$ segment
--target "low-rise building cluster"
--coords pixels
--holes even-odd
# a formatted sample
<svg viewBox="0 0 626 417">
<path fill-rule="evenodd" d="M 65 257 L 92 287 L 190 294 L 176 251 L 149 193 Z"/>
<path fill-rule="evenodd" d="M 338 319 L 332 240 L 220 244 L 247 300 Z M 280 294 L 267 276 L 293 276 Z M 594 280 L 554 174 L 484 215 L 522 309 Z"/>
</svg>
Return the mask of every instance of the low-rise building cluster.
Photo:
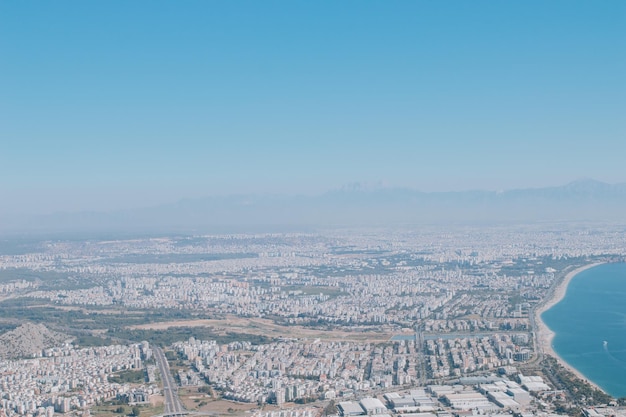
<svg viewBox="0 0 626 417">
<path fill-rule="evenodd" d="M 430 377 L 434 379 L 452 376 L 460 376 L 482 370 L 492 370 L 519 362 L 530 360 L 531 352 L 527 347 L 520 347 L 519 343 L 528 344 L 529 336 L 525 334 L 506 334 L 496 333 L 489 336 L 479 336 L 469 335 L 461 337 L 431 340 L 426 340 L 426 348 L 427 360 L 429 365 Z"/>
<path fill-rule="evenodd" d="M 43 350 L 41 357 L 32 359 L 0 361 L 0 404 L 5 416 L 44 415 L 48 417 L 55 411 L 64 413 L 76 408 L 86 409 L 99 402 L 113 399 L 128 392 L 129 385 L 109 382 L 109 377 L 120 371 L 143 369 L 142 359 L 149 355 L 149 344 L 144 343 L 128 346 L 118 345 L 78 349 L 69 344 L 62 347 Z M 143 390 L 149 395 L 158 392 L 158 387 L 153 385 Z"/>
</svg>

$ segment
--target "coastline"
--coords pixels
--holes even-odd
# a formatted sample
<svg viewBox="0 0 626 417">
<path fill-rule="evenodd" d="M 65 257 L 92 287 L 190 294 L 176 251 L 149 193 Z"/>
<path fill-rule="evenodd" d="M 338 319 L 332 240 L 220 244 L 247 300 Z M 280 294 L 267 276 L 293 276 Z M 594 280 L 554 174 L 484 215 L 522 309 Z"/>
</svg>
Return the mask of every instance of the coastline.
<svg viewBox="0 0 626 417">
<path fill-rule="evenodd" d="M 535 312 L 535 321 L 537 325 L 537 335 L 538 347 L 544 355 L 548 355 L 554 357 L 560 363 L 579 378 L 587 382 L 594 387 L 604 392 L 604 390 L 586 377 L 557 354 L 552 345 L 555 334 L 542 320 L 541 315 L 559 302 L 565 297 L 568 285 L 573 278 L 580 273 L 588 269 L 604 264 L 604 261 L 592 264 L 586 265 L 569 272 L 553 291 L 550 298 L 544 301 Z"/>
</svg>

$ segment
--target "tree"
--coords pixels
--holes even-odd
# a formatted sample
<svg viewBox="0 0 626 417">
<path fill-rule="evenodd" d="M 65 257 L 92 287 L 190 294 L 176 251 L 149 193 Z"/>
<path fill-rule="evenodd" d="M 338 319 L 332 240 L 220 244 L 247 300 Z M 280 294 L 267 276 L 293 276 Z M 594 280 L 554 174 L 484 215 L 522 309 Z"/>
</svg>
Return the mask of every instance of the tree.
<svg viewBox="0 0 626 417">
<path fill-rule="evenodd" d="M 132 408 L 132 412 L 131 415 L 137 417 L 140 415 L 140 411 L 139 407 L 135 406 Z"/>
<path fill-rule="evenodd" d="M 330 415 L 334 415 L 338 414 L 338 410 L 337 408 L 334 400 L 331 400 L 324 410 L 323 415 L 327 416 Z"/>
</svg>

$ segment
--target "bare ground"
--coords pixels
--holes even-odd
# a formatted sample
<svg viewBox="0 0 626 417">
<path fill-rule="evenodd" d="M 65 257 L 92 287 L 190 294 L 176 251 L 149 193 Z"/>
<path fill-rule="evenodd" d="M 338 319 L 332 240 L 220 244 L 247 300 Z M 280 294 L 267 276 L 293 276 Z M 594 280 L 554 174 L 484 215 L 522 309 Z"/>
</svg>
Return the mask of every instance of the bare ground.
<svg viewBox="0 0 626 417">
<path fill-rule="evenodd" d="M 354 332 L 334 330 L 328 331 L 308 328 L 300 326 L 284 326 L 278 325 L 268 319 L 256 318 L 244 318 L 232 316 L 224 319 L 211 319 L 185 320 L 151 323 L 127 327 L 130 329 L 141 329 L 162 330 L 174 327 L 209 327 L 214 328 L 216 332 L 228 332 L 246 334 L 262 335 L 272 337 L 305 338 L 312 339 L 349 341 L 368 342 L 385 342 L 389 340 L 393 333 L 383 331 L 379 332 L 370 331 L 364 332 L 354 331 Z"/>
</svg>

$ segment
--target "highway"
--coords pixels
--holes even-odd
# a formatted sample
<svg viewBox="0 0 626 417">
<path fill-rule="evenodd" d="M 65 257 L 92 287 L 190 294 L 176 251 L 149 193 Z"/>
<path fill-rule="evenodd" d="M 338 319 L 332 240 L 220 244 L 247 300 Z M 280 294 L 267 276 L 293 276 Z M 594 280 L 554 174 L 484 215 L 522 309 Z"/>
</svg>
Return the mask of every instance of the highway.
<svg viewBox="0 0 626 417">
<path fill-rule="evenodd" d="M 179 416 L 187 414 L 178 396 L 177 387 L 170 371 L 169 365 L 161 348 L 153 345 L 154 356 L 161 375 L 161 379 L 163 384 L 163 392 L 165 400 L 163 416 Z"/>
</svg>

